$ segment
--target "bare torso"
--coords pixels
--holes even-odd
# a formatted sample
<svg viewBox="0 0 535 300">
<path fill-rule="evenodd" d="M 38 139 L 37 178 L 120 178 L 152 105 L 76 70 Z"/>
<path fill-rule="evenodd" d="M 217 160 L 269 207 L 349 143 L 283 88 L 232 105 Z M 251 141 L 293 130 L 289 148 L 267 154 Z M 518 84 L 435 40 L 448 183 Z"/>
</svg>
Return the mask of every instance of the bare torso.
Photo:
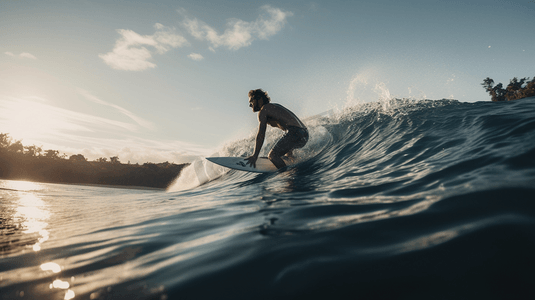
<svg viewBox="0 0 535 300">
<path fill-rule="evenodd" d="M 273 103 L 267 103 L 258 108 L 258 100 L 250 97 L 250 107 L 252 107 L 254 112 L 259 112 L 258 115 L 259 126 L 255 141 L 256 140 L 254 154 L 246 159 L 251 166 L 255 167 L 261 149 L 264 142 L 267 125 L 279 128 L 284 131 L 287 131 L 291 127 L 305 128 L 305 130 L 300 130 L 301 135 L 303 131 L 306 136 L 305 139 L 308 139 L 308 134 L 306 130 L 306 127 L 296 115 L 281 105 Z M 278 168 L 282 168 L 285 164 L 280 157 L 272 157 L 276 153 L 272 150 L 268 155 L 268 157 Z M 291 150 L 286 151 L 286 155 L 291 156 Z"/>
<path fill-rule="evenodd" d="M 265 114 L 267 118 L 267 122 L 270 126 L 279 128 L 282 130 L 286 131 L 289 126 L 299 127 L 306 128 L 305 126 L 295 114 L 281 105 L 273 103 L 267 103 L 261 108 L 259 115 L 259 120 L 261 114 Z"/>
</svg>

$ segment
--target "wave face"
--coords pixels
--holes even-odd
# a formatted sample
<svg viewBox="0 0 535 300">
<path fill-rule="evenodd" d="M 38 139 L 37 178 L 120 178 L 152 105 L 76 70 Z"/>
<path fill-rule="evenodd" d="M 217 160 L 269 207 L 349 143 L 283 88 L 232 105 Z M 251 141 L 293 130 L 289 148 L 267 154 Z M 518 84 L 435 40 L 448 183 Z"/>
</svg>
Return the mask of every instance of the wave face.
<svg viewBox="0 0 535 300">
<path fill-rule="evenodd" d="M 120 202 L 128 203 L 129 216 L 118 225 L 107 217 L 84 216 L 85 222 L 99 225 L 92 231 L 80 224 L 71 224 L 72 236 L 52 238 L 41 246 L 40 256 L 46 254 L 47 260 L 63 262 L 65 275 L 78 278 L 71 287 L 77 296 L 99 299 L 130 297 L 145 299 L 328 299 L 352 298 L 369 299 L 488 299 L 518 298 L 530 292 L 535 281 L 535 165 L 535 97 L 506 103 L 479 102 L 463 103 L 454 100 L 426 101 L 395 100 L 363 104 L 305 120 L 311 135 L 308 145 L 294 153 L 299 163 L 281 172 L 269 174 L 255 174 L 229 170 L 199 159 L 186 169 L 166 193 L 140 192 L 101 195 L 97 202 L 102 211 Z M 12 253 L 0 261 L 5 288 L 12 294 L 46 282 L 43 276 L 22 281 L 15 279 L 35 264 L 34 253 Z M 230 142 L 213 156 L 245 156 L 253 152 L 254 135 L 245 139 Z M 81 193 L 54 187 L 55 198 L 86 198 L 95 193 L 92 187 Z M 281 134 L 271 130 L 264 146 L 265 155 Z M 53 196 L 41 191 L 44 202 Z"/>
<path fill-rule="evenodd" d="M 394 100 L 364 104 L 348 108 L 340 112 L 309 118 L 306 123 L 312 135 L 308 144 L 294 153 L 300 163 L 290 168 L 287 174 L 275 177 L 276 181 L 296 173 L 296 180 L 304 180 L 297 189 L 328 192 L 328 198 L 363 197 L 368 196 L 389 198 L 418 193 L 446 195 L 464 190 L 468 191 L 514 185 L 527 186 L 532 177 L 534 141 L 534 98 L 511 103 L 493 103 L 489 102 L 463 103 L 453 100 L 426 101 Z M 226 175 L 217 183 L 232 186 L 235 182 L 243 182 L 243 173 L 234 173 L 203 160 L 197 160 L 182 174 L 168 190 L 177 191 L 196 187 Z M 254 134 L 248 138 L 230 143 L 211 156 L 248 156 L 253 152 L 254 139 Z M 264 157 L 281 135 L 280 131 L 271 130 L 262 150 Z M 272 176 L 266 176 L 254 181 L 269 182 Z"/>
</svg>

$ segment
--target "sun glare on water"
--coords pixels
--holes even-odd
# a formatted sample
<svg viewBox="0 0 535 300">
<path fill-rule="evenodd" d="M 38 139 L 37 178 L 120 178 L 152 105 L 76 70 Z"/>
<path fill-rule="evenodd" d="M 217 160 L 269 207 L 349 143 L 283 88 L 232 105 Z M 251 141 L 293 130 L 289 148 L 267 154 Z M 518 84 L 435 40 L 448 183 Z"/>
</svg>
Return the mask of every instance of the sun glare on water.
<svg viewBox="0 0 535 300">
<path fill-rule="evenodd" d="M 47 222 L 50 217 L 50 214 L 44 201 L 35 195 L 30 193 L 25 193 L 21 195 L 14 217 L 23 221 L 24 233 L 29 234 L 36 233 L 40 236 L 37 242 L 32 247 L 34 251 L 41 251 L 41 245 L 49 239 L 49 231 L 47 230 L 48 222 Z"/>
<path fill-rule="evenodd" d="M 3 187 L 8 188 L 13 190 L 22 191 L 27 191 L 43 189 L 43 185 L 34 182 L 28 181 L 6 181 L 4 182 L 5 186 Z"/>
</svg>

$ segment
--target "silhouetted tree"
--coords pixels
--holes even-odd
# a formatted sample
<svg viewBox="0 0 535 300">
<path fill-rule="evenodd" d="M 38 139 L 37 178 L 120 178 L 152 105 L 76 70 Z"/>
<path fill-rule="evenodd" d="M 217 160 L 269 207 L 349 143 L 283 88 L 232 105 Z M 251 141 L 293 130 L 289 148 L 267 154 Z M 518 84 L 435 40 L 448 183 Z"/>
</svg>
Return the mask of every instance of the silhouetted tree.
<svg viewBox="0 0 535 300">
<path fill-rule="evenodd" d="M 2 149 L 6 149 L 10 146 L 11 142 L 11 137 L 7 134 L 1 133 L 0 136 L 0 148 Z"/>
<path fill-rule="evenodd" d="M 526 87 L 522 89 L 521 93 L 521 97 L 523 98 L 527 97 L 531 97 L 535 96 L 535 76 L 530 82 L 529 80 L 526 84 Z"/>
<path fill-rule="evenodd" d="M 110 157 L 111 163 L 107 163 L 107 158 L 99 158 L 94 162 L 90 162 L 81 154 L 71 155 L 68 160 L 66 154 L 60 156 L 58 150 L 45 150 L 42 156 L 43 150 L 37 146 L 24 146 L 20 140 L 13 143 L 9 134 L 0 133 L 0 178 L 4 179 L 25 180 L 60 183 L 86 183 L 110 185 L 141 186 L 164 188 L 175 178 L 186 165 L 171 164 L 167 162 L 159 164 L 150 163 L 130 165 L 120 163 L 118 156 Z"/>
<path fill-rule="evenodd" d="M 86 158 L 81 154 L 77 154 L 75 155 L 71 155 L 69 158 L 70 161 L 85 162 L 86 162 Z"/>
<path fill-rule="evenodd" d="M 529 78 L 523 78 L 519 80 L 515 77 L 514 78 L 510 80 L 510 84 L 507 86 L 506 91 L 506 96 L 505 94 L 506 99 L 510 100 L 514 99 L 518 99 L 519 94 L 521 91 L 523 85 L 526 80 L 529 80 Z"/>
<path fill-rule="evenodd" d="M 509 85 L 504 89 L 502 84 L 500 83 L 494 86 L 494 80 L 488 77 L 484 79 L 482 84 L 485 89 L 491 96 L 491 101 L 506 101 L 515 100 L 527 97 L 535 96 L 535 78 L 531 81 L 529 81 L 529 77 L 518 80 L 515 76 L 512 80 L 511 78 Z"/>
<path fill-rule="evenodd" d="M 24 149 L 24 147 L 21 141 L 22 140 L 19 140 L 15 142 L 8 146 L 8 151 L 16 153 L 23 153 Z"/>
<path fill-rule="evenodd" d="M 40 156 L 42 152 L 42 148 L 35 145 L 31 145 L 33 146 L 24 146 L 25 151 L 26 150 L 25 154 L 32 157 L 39 156 Z"/>
<path fill-rule="evenodd" d="M 488 77 L 486 78 L 485 78 L 481 84 L 485 88 L 486 92 L 490 92 L 489 93 L 492 91 L 494 84 L 494 80 Z"/>
<path fill-rule="evenodd" d="M 61 157 L 59 155 L 59 151 L 57 150 L 46 150 L 44 156 L 51 159 L 60 159 Z"/>
</svg>

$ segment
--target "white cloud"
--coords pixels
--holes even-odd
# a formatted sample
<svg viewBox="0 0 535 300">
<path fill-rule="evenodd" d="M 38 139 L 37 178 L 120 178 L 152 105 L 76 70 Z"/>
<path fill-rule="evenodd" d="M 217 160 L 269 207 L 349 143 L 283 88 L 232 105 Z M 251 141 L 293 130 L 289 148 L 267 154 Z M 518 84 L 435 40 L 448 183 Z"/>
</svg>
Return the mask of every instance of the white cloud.
<svg viewBox="0 0 535 300">
<path fill-rule="evenodd" d="M 98 55 L 107 64 L 113 68 L 118 70 L 139 71 L 156 67 L 156 64 L 149 61 L 152 57 L 152 52 L 144 46 L 149 46 L 154 48 L 156 53 L 163 54 L 171 49 L 189 45 L 188 41 L 182 36 L 174 33 L 174 29 L 170 28 L 158 23 L 155 24 L 156 32 L 152 35 L 141 35 L 131 30 L 123 29 L 116 30 L 122 36 L 117 40 L 113 50 L 105 54 Z"/>
<path fill-rule="evenodd" d="M 107 102 L 100 99 L 86 91 L 79 89 L 79 93 L 89 100 L 96 103 L 103 105 L 109 106 L 117 110 L 121 113 L 125 115 L 133 120 L 138 124 L 143 127 L 149 129 L 154 130 L 155 128 L 154 124 L 136 115 L 128 110 L 121 107 L 112 103 Z"/>
<path fill-rule="evenodd" d="M 37 59 L 34 55 L 30 54 L 31 53 L 24 52 L 25 53 L 21 53 L 19 56 L 19 57 L 24 58 Z"/>
<path fill-rule="evenodd" d="M 8 133 L 14 140 L 23 140 L 22 143 L 27 146 L 34 144 L 46 149 L 55 149 L 69 156 L 73 154 L 82 154 L 91 161 L 101 157 L 119 156 L 121 162 L 128 163 L 162 162 L 166 161 L 178 163 L 191 162 L 196 158 L 210 154 L 212 150 L 197 144 L 172 140 L 158 140 L 150 138 L 146 139 L 139 137 L 139 125 L 115 120 L 61 108 L 48 104 L 40 99 L 24 99 L 0 96 L 0 132 Z M 119 107 L 93 97 L 94 102 L 119 109 Z"/>
<path fill-rule="evenodd" d="M 30 97 L 26 97 L 26 99 L 33 100 L 37 100 L 43 102 L 47 102 L 49 101 L 45 98 L 36 96 L 28 96 Z"/>
<path fill-rule="evenodd" d="M 64 135 L 79 138 L 86 134 L 121 132 L 135 132 L 139 129 L 136 125 L 69 110 L 49 105 L 45 103 L 21 99 L 0 97 L 0 128 L 6 132 L 11 134 L 14 138 L 23 139 L 35 140 L 53 136 L 56 137 Z"/>
<path fill-rule="evenodd" d="M 196 53 L 192 53 L 188 55 L 189 58 L 196 61 L 200 61 L 204 59 L 204 57 L 200 54 Z"/>
<path fill-rule="evenodd" d="M 38 59 L 35 56 L 29 53 L 25 52 L 21 53 L 18 55 L 16 55 L 11 52 L 5 52 L 5 54 L 13 57 L 17 56 L 17 57 L 21 58 Z"/>
<path fill-rule="evenodd" d="M 235 18 L 227 20 L 227 28 L 223 34 L 218 34 L 216 30 L 211 27 L 204 22 L 195 18 L 191 19 L 187 17 L 183 24 L 192 36 L 199 40 L 207 40 L 211 45 L 210 49 L 214 49 L 222 46 L 232 50 L 237 50 L 243 47 L 249 46 L 256 39 L 266 40 L 271 36 L 280 31 L 286 23 L 287 17 L 293 16 L 293 13 L 280 10 L 280 9 L 266 5 L 261 8 L 265 13 L 260 15 L 254 22 L 248 22 Z"/>
<path fill-rule="evenodd" d="M 55 149 L 70 155 L 80 153 L 90 160 L 104 157 L 119 156 L 121 162 L 126 163 L 162 162 L 166 161 L 178 163 L 189 162 L 198 157 L 207 155 L 211 152 L 201 145 L 173 140 L 161 140 L 145 139 L 137 137 L 139 126 L 132 124 L 60 108 L 44 103 L 40 100 L 34 101 L 0 96 L 0 127 L 4 133 L 9 133 L 14 140 L 22 139 L 24 145 L 36 144 L 44 149 Z M 102 105 L 108 105 L 118 109 L 118 106 L 102 101 Z M 100 101 L 96 97 L 95 102 Z"/>
</svg>

